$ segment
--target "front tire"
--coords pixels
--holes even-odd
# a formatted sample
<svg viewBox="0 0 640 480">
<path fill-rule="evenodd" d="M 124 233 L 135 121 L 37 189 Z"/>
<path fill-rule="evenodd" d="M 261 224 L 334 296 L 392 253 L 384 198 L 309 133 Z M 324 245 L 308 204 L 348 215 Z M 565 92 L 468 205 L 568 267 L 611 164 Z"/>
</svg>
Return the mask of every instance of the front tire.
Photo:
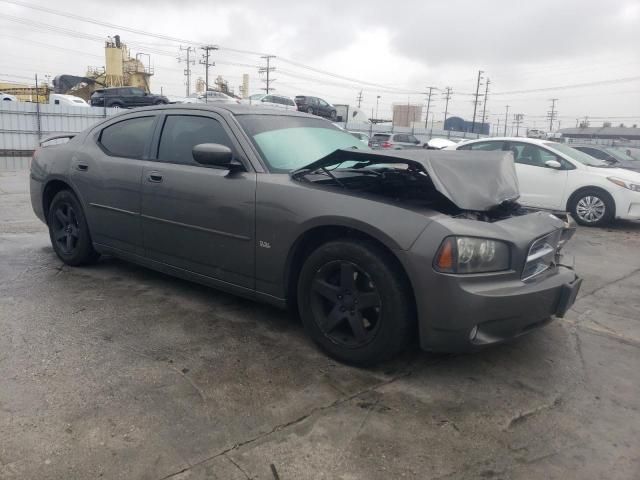
<svg viewBox="0 0 640 480">
<path fill-rule="evenodd" d="M 333 121 L 336 121 L 337 117 L 337 112 L 335 111 L 331 111 L 330 115 L 330 119 Z"/>
<path fill-rule="evenodd" d="M 374 244 L 344 240 L 327 242 L 311 253 L 302 268 L 298 285 L 298 305 L 304 327 L 313 340 L 329 355 L 342 362 L 364 366 L 390 359 L 406 347 L 414 326 L 414 313 L 413 298 L 404 274 L 387 253 Z"/>
<path fill-rule="evenodd" d="M 51 203 L 47 217 L 47 221 L 52 247 L 59 258 L 67 265 L 76 266 L 95 262 L 100 257 L 93 247 L 87 222 L 81 205 L 76 196 L 70 190 L 63 190 L 56 194 Z"/>
<path fill-rule="evenodd" d="M 310 106 L 307 110 L 307 113 L 312 114 L 314 114 L 313 108 L 311 107 Z"/>
<path fill-rule="evenodd" d="M 579 225 L 600 227 L 610 223 L 613 219 L 615 215 L 615 204 L 613 198 L 605 191 L 595 188 L 587 188 L 574 193 L 571 197 L 568 203 L 568 209 L 576 221 Z"/>
</svg>

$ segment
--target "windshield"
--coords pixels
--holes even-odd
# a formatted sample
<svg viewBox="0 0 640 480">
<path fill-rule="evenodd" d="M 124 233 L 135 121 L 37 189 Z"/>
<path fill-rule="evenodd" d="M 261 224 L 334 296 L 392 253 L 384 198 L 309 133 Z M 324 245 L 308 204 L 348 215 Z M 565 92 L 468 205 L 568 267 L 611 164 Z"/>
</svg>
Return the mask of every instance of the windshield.
<svg viewBox="0 0 640 480">
<path fill-rule="evenodd" d="M 581 163 L 587 166 L 600 167 L 611 167 L 608 163 L 602 160 L 597 159 L 583 152 L 564 144 L 551 142 L 544 143 L 545 146 L 552 148 L 566 155 L 572 159 Z"/>
<path fill-rule="evenodd" d="M 328 121 L 318 118 L 278 115 L 238 115 L 237 119 L 251 139 L 272 172 L 284 173 L 301 168 L 328 155 L 338 149 L 354 148 L 368 150 L 367 146 L 350 134 L 335 127 Z"/>
<path fill-rule="evenodd" d="M 640 149 L 631 147 L 610 147 L 605 150 L 619 161 L 640 161 Z"/>
</svg>

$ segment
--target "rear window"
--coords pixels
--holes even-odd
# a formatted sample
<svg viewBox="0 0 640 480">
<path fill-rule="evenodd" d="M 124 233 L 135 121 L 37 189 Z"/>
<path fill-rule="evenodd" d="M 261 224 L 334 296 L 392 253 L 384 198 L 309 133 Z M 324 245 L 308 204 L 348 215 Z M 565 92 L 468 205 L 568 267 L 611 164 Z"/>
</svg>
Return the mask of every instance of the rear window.
<svg viewBox="0 0 640 480">
<path fill-rule="evenodd" d="M 100 95 L 104 94 L 104 90 L 102 89 L 98 89 L 93 92 L 93 95 L 99 94 Z"/>
<path fill-rule="evenodd" d="M 306 101 L 306 97 L 304 96 L 296 96 L 295 99 L 296 102 L 302 102 Z"/>
<path fill-rule="evenodd" d="M 390 135 L 380 134 L 374 134 L 372 138 L 375 140 L 383 141 L 387 141 L 390 139 Z"/>
<path fill-rule="evenodd" d="M 111 125 L 102 130 L 99 142 L 110 155 L 136 159 L 141 159 L 144 153 L 144 149 L 151 134 L 154 121 L 154 116 L 147 117 L 138 117 L 122 121 Z"/>
</svg>

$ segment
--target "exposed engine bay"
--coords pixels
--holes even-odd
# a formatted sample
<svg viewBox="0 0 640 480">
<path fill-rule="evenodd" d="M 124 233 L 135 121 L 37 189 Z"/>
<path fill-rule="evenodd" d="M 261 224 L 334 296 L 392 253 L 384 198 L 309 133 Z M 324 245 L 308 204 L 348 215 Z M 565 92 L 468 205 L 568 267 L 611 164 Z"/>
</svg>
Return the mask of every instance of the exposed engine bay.
<svg viewBox="0 0 640 480">
<path fill-rule="evenodd" d="M 351 190 L 360 193 L 391 200 L 398 203 L 431 209 L 454 217 L 482 221 L 491 222 L 519 215 L 523 215 L 530 212 L 522 207 L 515 201 L 506 201 L 486 211 L 463 210 L 459 208 L 448 198 L 437 190 L 428 173 L 419 165 L 402 163 L 390 165 L 375 165 L 357 164 L 348 168 L 322 168 L 293 178 L 322 185 Z"/>
</svg>

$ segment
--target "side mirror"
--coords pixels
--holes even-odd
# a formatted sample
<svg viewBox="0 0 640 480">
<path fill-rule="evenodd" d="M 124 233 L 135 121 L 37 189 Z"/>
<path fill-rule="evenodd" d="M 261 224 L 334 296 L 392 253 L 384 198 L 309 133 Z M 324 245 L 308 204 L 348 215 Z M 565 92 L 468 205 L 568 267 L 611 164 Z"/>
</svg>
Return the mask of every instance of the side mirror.
<svg viewBox="0 0 640 480">
<path fill-rule="evenodd" d="M 229 147 L 219 144 L 205 143 L 196 145 L 195 145 L 192 150 L 193 157 L 196 162 L 203 165 L 216 166 L 228 168 L 231 168 L 233 155 L 231 150 Z"/>
<path fill-rule="evenodd" d="M 549 160 L 545 162 L 546 167 L 554 169 L 561 169 L 562 167 L 561 163 L 556 160 Z"/>
</svg>

